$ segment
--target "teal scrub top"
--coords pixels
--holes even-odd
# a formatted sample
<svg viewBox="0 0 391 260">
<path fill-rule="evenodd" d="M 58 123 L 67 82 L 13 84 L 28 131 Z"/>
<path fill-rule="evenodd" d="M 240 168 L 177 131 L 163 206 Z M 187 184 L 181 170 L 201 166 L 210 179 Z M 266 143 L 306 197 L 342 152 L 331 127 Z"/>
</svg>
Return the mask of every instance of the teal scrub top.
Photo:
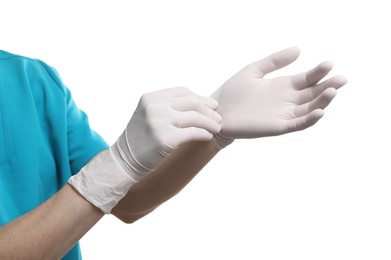
<svg viewBox="0 0 391 260">
<path fill-rule="evenodd" d="M 108 147 L 104 140 L 90 128 L 86 114 L 78 108 L 72 98 L 70 91 L 64 85 L 56 71 L 42 61 L 8 53 L 0 50 L 0 227 L 40 205 L 61 189 L 70 177 L 75 174 L 95 155 Z M 79 244 L 76 244 L 63 259 L 81 259 Z"/>
</svg>

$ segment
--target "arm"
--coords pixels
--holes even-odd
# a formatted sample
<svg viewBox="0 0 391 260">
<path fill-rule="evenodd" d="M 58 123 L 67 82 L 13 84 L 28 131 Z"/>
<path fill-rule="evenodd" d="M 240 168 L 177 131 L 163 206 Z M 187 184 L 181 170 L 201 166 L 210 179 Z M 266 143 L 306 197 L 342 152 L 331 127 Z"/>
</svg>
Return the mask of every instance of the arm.
<svg viewBox="0 0 391 260">
<path fill-rule="evenodd" d="M 128 193 L 111 212 L 121 220 L 127 223 L 131 223 L 151 212 L 161 204 L 175 195 L 195 177 L 198 172 L 218 153 L 218 150 L 211 146 L 210 142 L 190 142 L 181 146 L 170 155 L 157 170 L 152 173 L 130 188 Z"/>
<path fill-rule="evenodd" d="M 220 129 L 221 118 L 214 110 L 218 104 L 215 100 L 194 95 L 183 87 L 155 92 L 144 96 L 141 101 L 127 128 L 115 144 L 97 155 L 75 175 L 71 177 L 67 185 L 51 198 L 37 208 L 0 228 L 0 259 L 59 259 L 90 229 L 100 220 L 105 213 L 109 213 L 116 203 L 138 179 L 148 174 L 150 169 L 154 168 L 169 154 L 184 142 L 196 140 L 201 141 L 210 140 Z"/>
<path fill-rule="evenodd" d="M 59 259 L 70 250 L 75 243 L 103 217 L 103 212 L 88 202 L 77 192 L 69 185 L 65 185 L 59 192 L 47 201 L 32 211 L 5 225 L 0 228 L 0 259 Z"/>
<path fill-rule="evenodd" d="M 156 170 L 177 149 L 183 144 L 194 141 L 208 141 L 213 138 L 213 134 L 219 132 L 221 119 L 220 115 L 214 111 L 217 107 L 217 102 L 212 99 L 196 95 L 184 88 L 173 88 L 145 94 L 141 99 L 134 113 L 125 130 L 113 145 L 107 150 L 99 154 L 78 173 L 68 181 L 78 192 L 94 205 L 106 213 L 110 213 L 113 207 L 128 193 L 129 189 L 140 181 L 146 178 Z"/>
<path fill-rule="evenodd" d="M 296 48 L 290 48 L 271 55 L 247 66 L 236 74 L 226 82 L 211 96 L 219 102 L 217 110 L 222 117 L 222 129 L 210 142 L 188 143 L 179 148 L 152 174 L 131 188 L 129 192 L 113 211 L 114 215 L 125 222 L 130 223 L 147 214 L 181 190 L 214 156 L 219 150 L 233 142 L 234 139 L 243 138 L 255 138 L 285 134 L 291 132 L 303 130 L 313 125 L 323 116 L 324 110 L 336 95 L 336 90 L 346 84 L 346 79 L 342 76 L 336 76 L 320 82 L 332 69 L 332 63 L 324 62 L 305 72 L 290 76 L 264 79 L 265 75 L 288 65 L 298 58 L 300 51 Z"/>
</svg>

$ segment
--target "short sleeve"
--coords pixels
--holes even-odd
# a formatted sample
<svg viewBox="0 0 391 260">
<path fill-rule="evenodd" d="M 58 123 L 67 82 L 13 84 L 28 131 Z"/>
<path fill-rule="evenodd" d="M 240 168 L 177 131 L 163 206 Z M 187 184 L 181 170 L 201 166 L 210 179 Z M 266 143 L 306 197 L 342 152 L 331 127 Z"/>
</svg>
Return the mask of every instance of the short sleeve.
<svg viewBox="0 0 391 260">
<path fill-rule="evenodd" d="M 48 67 L 48 72 L 56 83 L 61 87 L 64 92 L 66 101 L 66 124 L 67 138 L 68 154 L 72 175 L 78 173 L 82 167 L 98 153 L 108 148 L 107 144 L 101 136 L 91 128 L 87 114 L 78 107 L 73 99 L 71 92 L 63 83 L 57 71 L 51 67 Z"/>
<path fill-rule="evenodd" d="M 85 112 L 84 112 L 78 108 L 73 99 L 70 91 L 66 87 L 67 105 L 67 125 L 68 147 L 71 168 L 72 174 L 76 174 L 86 164 L 87 164 L 90 159 L 103 150 L 108 148 L 107 144 L 100 135 L 91 128 L 89 122 L 88 117 Z"/>
<path fill-rule="evenodd" d="M 39 60 L 0 51 L 0 226 L 4 225 L 34 209 L 59 191 L 67 182 L 71 176 L 75 174 L 97 154 L 108 147 L 105 141 L 90 127 L 87 115 L 77 107 L 70 92 L 63 83 L 57 72 L 45 63 Z M 78 242 L 62 259 L 82 259 Z"/>
</svg>

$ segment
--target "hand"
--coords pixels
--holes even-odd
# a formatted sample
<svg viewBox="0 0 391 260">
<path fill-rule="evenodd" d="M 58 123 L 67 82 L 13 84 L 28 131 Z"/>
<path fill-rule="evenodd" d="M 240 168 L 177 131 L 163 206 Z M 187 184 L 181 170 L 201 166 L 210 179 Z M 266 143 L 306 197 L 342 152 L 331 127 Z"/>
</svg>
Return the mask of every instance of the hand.
<svg viewBox="0 0 391 260">
<path fill-rule="evenodd" d="M 220 131 L 221 116 L 214 111 L 217 107 L 218 103 L 212 98 L 198 96 L 184 88 L 173 88 L 146 94 L 141 98 L 136 110 L 123 133 L 110 148 L 102 152 L 82 168 L 80 172 L 69 179 L 68 183 L 74 187 L 78 192 L 94 205 L 99 208 L 105 213 L 110 213 L 112 209 L 127 193 L 130 187 L 156 168 L 172 151 L 185 142 L 194 141 L 210 141 L 214 135 Z"/>
<path fill-rule="evenodd" d="M 336 76 L 319 83 L 330 71 L 333 65 L 329 62 L 324 62 L 310 70 L 296 75 L 264 79 L 265 75 L 288 65 L 297 59 L 300 51 L 294 47 L 280 51 L 254 63 L 250 64 L 236 74 L 225 83 L 211 96 L 219 102 L 217 112 L 223 117 L 221 134 L 227 143 L 237 138 L 253 138 L 279 135 L 308 128 L 316 123 L 324 114 L 324 110 L 336 95 L 336 90 L 346 83 L 346 79 L 342 76 Z"/>
<path fill-rule="evenodd" d="M 212 139 L 213 135 L 221 130 L 220 124 L 222 119 L 218 113 L 214 111 L 217 107 L 218 103 L 213 98 L 198 96 L 187 89 L 182 87 L 163 90 L 146 94 L 141 98 L 137 108 L 127 127 L 118 140 L 116 146 L 120 151 L 125 161 L 140 174 L 144 174 L 151 171 L 157 167 L 164 158 L 180 145 L 189 141 L 208 141 Z"/>
</svg>

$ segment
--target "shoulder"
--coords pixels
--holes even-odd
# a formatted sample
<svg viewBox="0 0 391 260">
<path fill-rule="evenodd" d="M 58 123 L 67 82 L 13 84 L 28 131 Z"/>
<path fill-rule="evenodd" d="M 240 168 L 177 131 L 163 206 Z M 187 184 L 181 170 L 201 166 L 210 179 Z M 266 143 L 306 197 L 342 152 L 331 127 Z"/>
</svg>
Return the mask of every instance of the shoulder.
<svg viewBox="0 0 391 260">
<path fill-rule="evenodd" d="M 21 78 L 31 82 L 40 81 L 44 81 L 53 85 L 65 95 L 66 95 L 66 90 L 60 76 L 56 70 L 43 61 L 39 59 L 29 57 L 11 53 L 1 50 L 0 51 L 0 76 L 8 78 L 9 80 Z"/>
</svg>

